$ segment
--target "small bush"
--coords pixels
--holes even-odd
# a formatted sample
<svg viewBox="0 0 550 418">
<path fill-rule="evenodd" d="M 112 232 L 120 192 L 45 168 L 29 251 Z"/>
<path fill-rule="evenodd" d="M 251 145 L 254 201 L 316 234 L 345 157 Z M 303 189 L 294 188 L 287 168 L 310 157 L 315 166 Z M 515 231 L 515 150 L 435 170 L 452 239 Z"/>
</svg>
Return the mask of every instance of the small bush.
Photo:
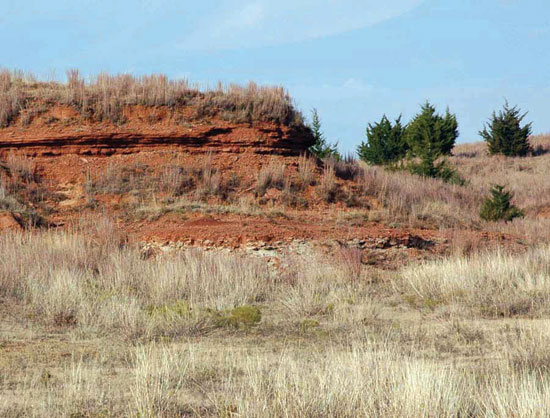
<svg viewBox="0 0 550 418">
<path fill-rule="evenodd" d="M 513 196 L 511 192 L 504 191 L 504 187 L 496 184 L 491 190 L 491 197 L 488 197 L 483 203 L 480 214 L 481 219 L 488 221 L 497 221 L 504 220 L 508 222 L 516 218 L 524 216 L 524 212 L 510 203 Z"/>
<path fill-rule="evenodd" d="M 148 315 L 161 317 L 166 319 L 179 318 L 187 318 L 187 319 L 191 317 L 191 308 L 186 300 L 179 300 L 170 304 L 166 304 L 158 306 L 152 305 L 147 306 L 145 309 Z"/>
<path fill-rule="evenodd" d="M 438 178 L 450 184 L 463 185 L 466 183 L 464 179 L 460 177 L 457 171 L 449 165 L 449 164 L 446 160 L 442 160 L 436 163 L 432 159 L 428 157 L 417 163 L 415 162 L 409 162 L 407 169 L 412 173 L 424 177 Z"/>
<path fill-rule="evenodd" d="M 261 311 L 256 307 L 248 305 L 244 305 L 235 308 L 228 312 L 210 311 L 210 313 L 214 316 L 216 324 L 221 327 L 231 326 L 229 327 L 244 329 L 248 329 L 260 323 L 262 318 Z"/>
<path fill-rule="evenodd" d="M 330 158 L 330 164 L 332 164 L 334 168 L 335 174 L 337 177 L 346 180 L 350 180 L 355 178 L 358 174 L 360 170 L 356 159 L 352 155 L 348 155 L 342 159 L 338 159 Z"/>
<path fill-rule="evenodd" d="M 165 168 L 159 177 L 158 182 L 161 189 L 168 192 L 171 196 L 180 196 L 191 190 L 195 187 L 195 181 L 192 170 L 185 167 L 177 166 L 171 166 Z"/>
</svg>

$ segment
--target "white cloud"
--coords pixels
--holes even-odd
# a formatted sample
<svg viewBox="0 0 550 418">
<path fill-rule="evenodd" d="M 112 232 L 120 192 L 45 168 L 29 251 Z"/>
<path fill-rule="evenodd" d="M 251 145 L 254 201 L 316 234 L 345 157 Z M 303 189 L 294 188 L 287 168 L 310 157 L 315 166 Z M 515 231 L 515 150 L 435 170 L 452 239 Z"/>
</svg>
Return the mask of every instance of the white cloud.
<svg viewBox="0 0 550 418">
<path fill-rule="evenodd" d="M 225 27 L 230 28 L 230 27 L 239 28 L 254 27 L 258 25 L 264 18 L 264 8 L 261 2 L 256 2 L 249 4 L 245 5 L 242 9 L 238 10 L 237 13 L 231 16 L 227 19 L 225 23 Z"/>
<path fill-rule="evenodd" d="M 228 49 L 281 44 L 332 35 L 369 26 L 405 13 L 420 4 L 423 0 L 388 0 L 384 2 L 376 0 L 226 0 L 217 2 L 217 7 L 210 8 L 211 12 L 207 13 L 197 24 L 195 28 L 177 45 L 183 49 L 191 50 L 214 49 Z"/>
</svg>

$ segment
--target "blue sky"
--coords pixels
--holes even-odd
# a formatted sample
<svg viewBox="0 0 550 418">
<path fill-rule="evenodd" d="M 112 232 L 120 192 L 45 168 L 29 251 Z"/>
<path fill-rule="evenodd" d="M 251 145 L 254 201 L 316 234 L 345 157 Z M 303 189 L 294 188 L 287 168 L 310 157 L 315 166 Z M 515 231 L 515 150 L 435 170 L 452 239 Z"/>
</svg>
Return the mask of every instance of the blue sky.
<svg viewBox="0 0 550 418">
<path fill-rule="evenodd" d="M 550 132 L 550 0 L 392 0 L 205 0 L 201 2 L 184 0 L 28 0 L 20 3 L 13 0 L 0 0 L 0 66 L 31 71 L 42 77 L 63 77 L 67 68 L 77 67 L 88 76 L 101 71 L 143 73 L 163 72 L 174 78 L 183 77 L 201 84 L 215 85 L 217 81 L 242 83 L 252 80 L 265 84 L 285 85 L 307 117 L 313 107 L 318 108 L 328 139 L 339 142 L 342 151 L 352 151 L 363 138 L 366 124 L 379 119 L 384 113 L 393 118 L 401 114 L 408 121 L 417 111 L 420 104 L 429 99 L 443 112 L 446 106 L 458 116 L 462 142 L 479 140 L 477 132 L 493 110 L 501 107 L 505 98 L 528 112 L 536 133 Z"/>
</svg>

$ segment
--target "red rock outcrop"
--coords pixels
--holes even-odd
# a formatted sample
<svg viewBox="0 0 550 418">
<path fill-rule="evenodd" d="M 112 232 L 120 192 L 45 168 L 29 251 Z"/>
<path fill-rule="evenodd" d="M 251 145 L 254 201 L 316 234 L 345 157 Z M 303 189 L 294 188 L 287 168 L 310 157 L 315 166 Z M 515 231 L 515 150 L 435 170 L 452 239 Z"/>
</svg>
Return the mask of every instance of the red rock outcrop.
<svg viewBox="0 0 550 418">
<path fill-rule="evenodd" d="M 185 124 L 174 123 L 170 120 L 156 120 L 152 123 L 144 122 L 143 118 L 131 120 L 121 126 L 108 123 L 93 123 L 78 121 L 72 117 L 65 120 L 58 119 L 53 123 L 34 123 L 27 128 L 17 124 L 0 130 L 0 153 L 4 154 L 14 151 L 21 152 L 31 156 L 52 156 L 66 154 L 91 155 L 110 155 L 120 153 L 132 153 L 160 148 L 181 149 L 193 153 L 216 152 L 226 152 L 235 153 L 250 152 L 258 154 L 297 155 L 307 150 L 313 143 L 314 139 L 309 129 L 304 127 L 291 127 L 262 122 L 251 124 L 236 124 L 221 120 L 191 121 Z"/>
</svg>

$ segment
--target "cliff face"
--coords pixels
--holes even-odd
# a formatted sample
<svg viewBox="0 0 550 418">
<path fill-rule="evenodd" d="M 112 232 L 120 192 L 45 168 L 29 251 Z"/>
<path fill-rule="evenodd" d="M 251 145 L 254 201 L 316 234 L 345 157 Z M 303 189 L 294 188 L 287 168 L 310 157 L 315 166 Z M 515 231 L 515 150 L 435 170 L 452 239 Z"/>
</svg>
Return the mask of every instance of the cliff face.
<svg viewBox="0 0 550 418">
<path fill-rule="evenodd" d="M 65 154 L 92 155 L 111 155 L 121 153 L 126 154 L 162 148 L 183 150 L 192 153 L 218 152 L 287 155 L 298 155 L 306 151 L 315 141 L 308 127 L 291 127 L 265 122 L 256 122 L 249 124 L 233 123 L 213 118 L 208 120 L 189 120 L 174 117 L 173 111 L 156 108 L 126 109 L 129 116 L 125 124 L 113 124 L 108 122 L 92 123 L 83 120 L 71 109 L 58 106 L 41 115 L 26 126 L 21 123 L 15 123 L 6 128 L 0 130 L 0 153 L 4 154 L 15 151 L 32 156 L 53 156 Z"/>
</svg>

